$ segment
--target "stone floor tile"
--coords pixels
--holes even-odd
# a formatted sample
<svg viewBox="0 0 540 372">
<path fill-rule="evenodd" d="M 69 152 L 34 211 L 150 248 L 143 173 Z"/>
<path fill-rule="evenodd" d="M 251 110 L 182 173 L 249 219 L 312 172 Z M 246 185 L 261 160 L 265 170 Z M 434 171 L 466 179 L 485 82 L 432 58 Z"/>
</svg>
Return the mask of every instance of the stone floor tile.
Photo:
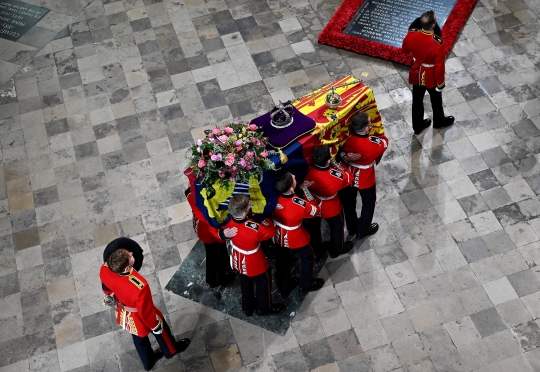
<svg viewBox="0 0 540 372">
<path fill-rule="evenodd" d="M 409 315 L 411 321 L 414 327 L 417 332 L 421 332 L 428 331 L 437 327 L 442 323 L 439 318 L 435 306 L 432 304 L 428 303 L 419 306 L 407 311 Z"/>
<path fill-rule="evenodd" d="M 318 317 L 316 316 L 311 316 L 298 321 L 291 323 L 297 340 L 300 345 L 303 345 L 320 339 L 325 337 L 323 329 Z"/>
<path fill-rule="evenodd" d="M 317 314 L 321 323 L 326 336 L 334 335 L 347 330 L 351 328 L 351 324 L 344 309 L 341 307 L 336 308 L 336 309 L 321 313 Z"/>
<path fill-rule="evenodd" d="M 485 339 L 486 344 L 491 353 L 495 358 L 496 360 L 500 361 L 509 358 L 522 352 L 517 342 L 513 338 L 510 330 L 506 330 L 487 337 Z"/>
<path fill-rule="evenodd" d="M 430 357 L 437 371 L 451 370 L 456 371 L 466 371 L 467 369 L 463 360 L 456 349 L 451 351 L 434 356 Z"/>
<path fill-rule="evenodd" d="M 461 357 L 469 370 L 476 370 L 492 363 L 494 357 L 493 356 L 483 340 L 477 340 L 470 343 L 463 345 L 457 347 L 458 351 Z"/>
<path fill-rule="evenodd" d="M 358 354 L 361 354 L 363 351 L 356 336 L 356 334 L 352 329 L 334 335 L 327 338 L 328 343 L 331 349 L 336 360 L 340 360 L 345 359 Z"/>
</svg>

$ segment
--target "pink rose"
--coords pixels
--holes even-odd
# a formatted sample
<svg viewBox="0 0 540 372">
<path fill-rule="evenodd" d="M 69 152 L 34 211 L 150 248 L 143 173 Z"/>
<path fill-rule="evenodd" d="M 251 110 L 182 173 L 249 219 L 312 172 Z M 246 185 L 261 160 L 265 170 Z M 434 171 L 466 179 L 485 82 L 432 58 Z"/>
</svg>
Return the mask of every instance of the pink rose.
<svg viewBox="0 0 540 372">
<path fill-rule="evenodd" d="M 268 152 L 267 151 L 263 151 L 261 154 L 262 157 L 267 157 L 268 156 Z"/>
<path fill-rule="evenodd" d="M 212 131 L 212 135 L 219 135 L 221 132 L 219 128 L 214 128 Z"/>
<path fill-rule="evenodd" d="M 229 158 L 228 157 L 225 161 L 225 165 L 230 166 L 233 164 L 234 164 L 234 160 Z"/>
<path fill-rule="evenodd" d="M 228 134 L 233 134 L 234 132 L 234 130 L 233 129 L 229 127 L 225 127 L 223 131 Z"/>
<path fill-rule="evenodd" d="M 240 166 L 245 167 L 247 166 L 245 165 L 247 165 L 245 160 L 244 158 L 240 158 L 240 160 L 238 162 Z"/>
<path fill-rule="evenodd" d="M 206 164 L 204 160 L 203 159 L 199 159 L 198 163 L 198 167 L 201 168 L 203 168 Z"/>
<path fill-rule="evenodd" d="M 237 151 L 241 151 L 242 150 L 242 146 L 237 146 L 236 149 Z"/>
<path fill-rule="evenodd" d="M 217 138 L 223 143 L 227 142 L 229 138 L 229 137 L 225 135 L 222 135 Z"/>
<path fill-rule="evenodd" d="M 220 178 L 224 178 L 225 176 L 225 174 L 221 172 L 220 171 L 219 176 Z"/>
<path fill-rule="evenodd" d="M 257 128 L 257 125 L 253 124 L 250 124 L 248 127 L 249 130 L 257 130 L 258 126 Z"/>
<path fill-rule="evenodd" d="M 241 146 L 243 142 L 242 139 L 237 139 L 239 140 L 235 141 L 235 145 L 237 146 Z"/>
<path fill-rule="evenodd" d="M 222 160 L 222 155 L 220 154 L 215 154 L 211 156 L 211 160 L 215 161 L 219 161 Z"/>
<path fill-rule="evenodd" d="M 232 166 L 231 170 L 234 172 L 236 172 L 237 168 L 236 166 Z"/>
</svg>

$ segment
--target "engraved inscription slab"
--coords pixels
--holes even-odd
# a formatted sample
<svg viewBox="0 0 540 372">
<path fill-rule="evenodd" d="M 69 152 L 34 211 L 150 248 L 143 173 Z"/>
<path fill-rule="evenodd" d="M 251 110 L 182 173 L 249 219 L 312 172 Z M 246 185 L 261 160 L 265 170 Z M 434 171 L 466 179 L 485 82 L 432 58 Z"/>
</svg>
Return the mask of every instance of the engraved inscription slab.
<svg viewBox="0 0 540 372">
<path fill-rule="evenodd" d="M 47 9 L 31 5 L 15 0 L 0 0 L 0 38 L 6 39 L 12 41 L 16 41 L 21 37 L 44 16 L 50 11 Z"/>
<path fill-rule="evenodd" d="M 434 10 L 437 16 L 437 22 L 441 28 L 458 0 L 365 0 L 343 33 L 346 34 L 392 46 L 401 47 L 403 39 L 407 33 L 409 25 L 424 12 L 428 10 Z"/>
</svg>

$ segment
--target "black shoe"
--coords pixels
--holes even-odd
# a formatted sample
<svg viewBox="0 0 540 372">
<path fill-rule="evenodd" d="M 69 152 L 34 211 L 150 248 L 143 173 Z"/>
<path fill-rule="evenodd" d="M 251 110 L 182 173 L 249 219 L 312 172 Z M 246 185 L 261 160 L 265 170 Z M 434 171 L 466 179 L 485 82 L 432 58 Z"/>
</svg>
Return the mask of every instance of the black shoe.
<svg viewBox="0 0 540 372">
<path fill-rule="evenodd" d="M 351 241 L 346 241 L 343 246 L 343 248 L 339 253 L 335 254 L 336 253 L 331 253 L 330 256 L 331 258 L 335 258 L 341 255 L 345 254 L 349 252 L 353 249 L 354 245 L 355 244 Z"/>
<path fill-rule="evenodd" d="M 422 126 L 417 130 L 414 131 L 415 134 L 418 135 L 420 134 L 431 125 L 431 119 L 424 119 L 423 122 Z"/>
<path fill-rule="evenodd" d="M 276 303 L 278 304 L 273 304 L 271 308 L 267 311 L 263 312 L 258 310 L 256 311 L 258 316 L 262 316 L 273 315 L 281 314 L 286 308 L 286 305 L 282 303 Z"/>
<path fill-rule="evenodd" d="M 155 349 L 157 350 L 154 350 L 154 355 L 148 367 L 145 367 L 145 371 L 151 371 L 157 362 L 164 356 L 163 352 L 159 349 Z"/>
<path fill-rule="evenodd" d="M 170 359 L 174 357 L 176 355 L 186 350 L 187 348 L 190 344 L 190 340 L 189 338 L 185 338 L 178 341 L 176 341 L 175 345 L 176 351 L 175 353 L 168 356 L 165 356 L 166 359 Z"/>
<path fill-rule="evenodd" d="M 251 310 L 247 311 L 248 310 L 243 310 L 244 315 L 248 317 L 251 317 L 253 315 L 254 311 L 255 310 Z"/>
<path fill-rule="evenodd" d="M 298 277 L 294 277 L 293 279 L 292 277 L 289 286 L 289 291 L 285 293 L 282 293 L 280 292 L 282 298 L 287 299 L 290 294 L 294 288 L 296 288 L 299 284 L 299 279 Z"/>
<path fill-rule="evenodd" d="M 444 123 L 441 125 L 434 125 L 434 128 L 443 128 L 451 125 L 454 123 L 455 119 L 453 116 L 445 116 Z"/>
<path fill-rule="evenodd" d="M 358 234 L 357 236 L 357 240 L 359 240 L 367 237 L 373 235 L 378 232 L 379 228 L 379 225 L 376 223 L 372 223 L 367 233 L 360 235 L 362 234 Z"/>
<path fill-rule="evenodd" d="M 324 285 L 324 279 L 320 278 L 315 278 L 317 279 L 314 279 L 310 287 L 304 289 L 300 288 L 299 290 L 300 294 L 306 294 L 309 292 L 317 291 L 317 290 L 321 289 Z"/>
</svg>

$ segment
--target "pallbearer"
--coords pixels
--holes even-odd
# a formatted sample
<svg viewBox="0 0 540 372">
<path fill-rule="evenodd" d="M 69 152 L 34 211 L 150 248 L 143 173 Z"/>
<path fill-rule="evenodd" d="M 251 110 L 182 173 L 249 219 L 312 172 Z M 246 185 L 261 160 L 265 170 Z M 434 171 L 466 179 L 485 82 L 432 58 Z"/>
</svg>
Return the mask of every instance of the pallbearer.
<svg viewBox="0 0 540 372">
<path fill-rule="evenodd" d="M 376 197 L 376 182 L 375 167 L 380 161 L 388 146 L 388 139 L 385 134 L 370 135 L 371 125 L 371 119 L 367 113 L 359 112 L 352 118 L 352 133 L 343 146 L 340 152 L 340 156 L 348 165 L 353 177 L 352 185 L 340 191 L 340 197 L 344 206 L 345 217 L 349 234 L 355 235 L 358 240 L 374 234 L 378 231 L 380 225 L 372 222 L 375 209 Z M 360 218 L 357 217 L 356 202 L 358 192 L 362 200 L 362 208 Z"/>
<path fill-rule="evenodd" d="M 212 288 L 221 285 L 225 286 L 233 282 L 236 276 L 233 272 L 229 261 L 229 257 L 225 243 L 225 239 L 231 238 L 237 234 L 237 228 L 225 229 L 220 229 L 212 227 L 202 216 L 197 216 L 200 214 L 195 204 L 195 195 L 191 193 L 191 189 L 189 188 L 184 192 L 192 209 L 193 217 L 193 227 L 195 232 L 204 245 L 206 253 L 206 282 Z"/>
<path fill-rule="evenodd" d="M 348 187 L 352 182 L 352 177 L 349 170 L 340 167 L 334 161 L 333 166 L 329 147 L 326 145 L 322 145 L 315 148 L 313 152 L 313 167 L 309 172 L 304 181 L 304 186 L 308 187 L 310 194 L 306 195 L 309 199 L 313 196 L 321 205 L 321 217 L 325 219 L 330 227 L 330 257 L 335 258 L 352 250 L 353 246 L 353 242 L 345 242 L 344 235 L 344 218 L 342 205 L 338 196 L 338 192 L 342 189 Z M 321 225 L 321 218 L 315 218 L 309 221 L 308 229 L 310 233 L 312 242 L 317 250 L 322 249 L 320 223 Z"/>
<path fill-rule="evenodd" d="M 240 279 L 242 295 L 242 308 L 246 316 L 251 316 L 256 309 L 259 316 L 278 314 L 284 311 L 285 304 L 272 304 L 271 295 L 271 280 L 268 261 L 262 250 L 260 242 L 270 239 L 275 235 L 276 229 L 272 222 L 268 219 L 259 223 L 250 218 L 251 209 L 249 196 L 240 194 L 232 197 L 229 202 L 228 208 L 232 217 L 224 228 L 238 228 L 238 234 L 229 240 L 232 249 L 231 262 L 232 266 L 240 275 Z M 256 297 L 254 287 L 256 287 Z"/>
<path fill-rule="evenodd" d="M 295 176 L 287 172 L 276 177 L 275 188 L 280 194 L 277 206 L 273 214 L 274 222 L 277 228 L 274 242 L 279 245 L 276 252 L 276 280 L 278 289 L 284 298 L 288 297 L 293 288 L 298 284 L 296 280 L 291 280 L 290 269 L 290 254 L 292 249 L 300 253 L 300 294 L 318 290 L 324 285 L 324 280 L 319 278 L 313 280 L 313 271 L 315 259 L 315 253 L 310 243 L 310 235 L 302 224 L 304 219 L 314 218 L 320 215 L 320 208 L 314 203 L 306 201 L 295 194 L 296 182 Z"/>
</svg>

